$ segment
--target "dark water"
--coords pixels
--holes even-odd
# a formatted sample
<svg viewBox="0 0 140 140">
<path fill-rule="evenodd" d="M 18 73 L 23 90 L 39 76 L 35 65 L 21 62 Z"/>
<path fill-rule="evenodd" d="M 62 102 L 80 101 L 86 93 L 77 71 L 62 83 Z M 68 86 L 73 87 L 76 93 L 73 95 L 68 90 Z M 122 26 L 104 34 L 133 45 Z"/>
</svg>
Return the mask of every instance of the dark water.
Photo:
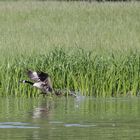
<svg viewBox="0 0 140 140">
<path fill-rule="evenodd" d="M 52 99 L 48 98 L 4 98 L 0 97 L 0 139 L 5 140 L 37 140 L 41 139 L 52 140 L 97 140 L 113 140 L 129 140 L 140 139 L 140 98 L 136 97 L 122 98 L 117 98 L 97 99 L 84 97 L 74 98 L 66 98 L 64 97 Z"/>
</svg>

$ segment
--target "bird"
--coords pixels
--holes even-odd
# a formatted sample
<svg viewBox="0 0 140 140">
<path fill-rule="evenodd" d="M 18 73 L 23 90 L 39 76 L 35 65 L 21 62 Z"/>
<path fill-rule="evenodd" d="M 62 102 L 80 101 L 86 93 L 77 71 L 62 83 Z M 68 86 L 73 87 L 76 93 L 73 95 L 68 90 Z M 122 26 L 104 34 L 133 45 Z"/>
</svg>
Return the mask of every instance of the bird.
<svg viewBox="0 0 140 140">
<path fill-rule="evenodd" d="M 20 82 L 25 83 L 32 85 L 32 86 L 37 88 L 41 90 L 43 95 L 50 95 L 50 94 L 58 96 L 65 95 L 69 95 L 74 97 L 78 97 L 77 96 L 74 92 L 65 90 L 59 90 L 53 89 L 51 79 L 48 73 L 43 72 L 41 71 L 37 71 L 27 70 L 27 72 L 26 72 L 28 77 L 29 77 L 31 81 L 25 80 L 20 80 Z M 31 82 L 32 81 L 34 82 Z"/>
<path fill-rule="evenodd" d="M 42 93 L 46 94 L 51 93 L 53 92 L 52 83 L 50 77 L 48 73 L 45 73 L 41 71 L 39 71 L 35 72 L 37 71 L 27 70 L 27 74 L 31 81 L 25 80 L 21 80 L 20 82 L 29 84 L 33 86 L 34 87 L 36 87 L 42 91 Z M 34 82 L 31 82 L 32 81 Z"/>
</svg>

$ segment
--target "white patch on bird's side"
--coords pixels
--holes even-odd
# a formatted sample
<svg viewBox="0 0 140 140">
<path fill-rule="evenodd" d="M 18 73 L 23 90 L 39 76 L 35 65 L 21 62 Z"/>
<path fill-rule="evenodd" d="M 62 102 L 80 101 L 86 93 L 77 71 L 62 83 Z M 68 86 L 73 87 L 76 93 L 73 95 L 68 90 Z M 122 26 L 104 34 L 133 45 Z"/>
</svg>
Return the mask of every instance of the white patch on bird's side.
<svg viewBox="0 0 140 140">
<path fill-rule="evenodd" d="M 42 83 L 41 82 L 37 82 L 33 84 L 33 86 L 38 88 L 42 88 Z"/>
</svg>

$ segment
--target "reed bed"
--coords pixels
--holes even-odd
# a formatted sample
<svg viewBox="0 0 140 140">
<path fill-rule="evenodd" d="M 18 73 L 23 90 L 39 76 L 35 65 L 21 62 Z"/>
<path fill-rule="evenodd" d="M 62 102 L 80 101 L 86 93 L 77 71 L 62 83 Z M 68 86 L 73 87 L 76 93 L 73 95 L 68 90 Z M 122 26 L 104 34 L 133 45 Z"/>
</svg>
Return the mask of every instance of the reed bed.
<svg viewBox="0 0 140 140">
<path fill-rule="evenodd" d="M 0 54 L 0 95 L 8 95 L 23 96 L 27 95 L 32 96 L 37 96 L 39 91 L 27 85 L 19 84 L 19 80 L 27 79 L 26 72 L 25 74 L 26 69 L 41 70 L 50 74 L 53 82 L 54 88 L 59 89 L 65 89 L 74 91 L 83 95 L 100 97 L 127 95 L 138 95 L 140 86 L 139 74 L 140 68 L 139 35 L 140 37 L 140 3 L 99 3 L 71 2 L 68 3 L 64 2 L 25 2 L 0 2 Z"/>
<path fill-rule="evenodd" d="M 5 95 L 13 94 L 19 96 L 23 95 L 36 96 L 38 92 L 34 89 L 29 86 L 25 85 L 19 84 L 19 80 L 23 79 L 27 79 L 25 71 L 26 69 L 30 68 L 34 70 L 38 70 L 47 71 L 51 76 L 53 83 L 55 89 L 66 89 L 78 92 L 83 95 L 90 95 L 98 97 L 114 96 L 123 95 L 135 95 L 139 94 L 140 84 L 140 57 L 139 53 L 131 52 L 127 54 L 123 55 L 116 54 L 118 55 L 113 54 L 101 56 L 90 51 L 86 51 L 82 49 L 78 49 L 70 54 L 62 48 L 57 48 L 45 55 L 41 55 L 37 57 L 29 57 L 25 59 L 24 57 L 18 58 L 11 63 L 7 63 L 1 66 L 1 73 L 0 77 L 1 81 L 1 93 Z"/>
</svg>

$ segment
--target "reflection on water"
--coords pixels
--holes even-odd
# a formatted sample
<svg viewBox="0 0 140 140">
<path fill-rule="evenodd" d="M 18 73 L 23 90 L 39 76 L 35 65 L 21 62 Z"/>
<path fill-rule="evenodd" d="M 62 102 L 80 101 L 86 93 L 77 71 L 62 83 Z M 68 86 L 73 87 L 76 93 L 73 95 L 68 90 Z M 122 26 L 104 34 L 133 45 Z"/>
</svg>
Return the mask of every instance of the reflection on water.
<svg viewBox="0 0 140 140">
<path fill-rule="evenodd" d="M 36 107 L 33 109 L 32 118 L 35 118 L 33 119 L 38 118 L 48 118 L 51 113 L 52 108 L 53 110 L 53 105 L 52 101 L 49 101 L 45 102 L 44 104 L 44 102 L 40 105 Z"/>
<path fill-rule="evenodd" d="M 1 132 L 0 139 L 11 139 L 9 140 L 16 139 L 44 139 L 59 140 L 68 139 L 66 140 L 77 139 L 75 140 L 81 139 L 85 140 L 86 139 L 103 139 L 107 140 L 112 139 L 139 139 L 140 135 L 139 130 L 140 132 L 140 99 L 136 97 L 122 98 L 117 98 L 97 99 L 80 96 L 76 98 L 71 97 L 67 98 L 63 97 L 59 97 L 54 99 L 46 98 L 0 98 L 0 128 Z"/>
</svg>

